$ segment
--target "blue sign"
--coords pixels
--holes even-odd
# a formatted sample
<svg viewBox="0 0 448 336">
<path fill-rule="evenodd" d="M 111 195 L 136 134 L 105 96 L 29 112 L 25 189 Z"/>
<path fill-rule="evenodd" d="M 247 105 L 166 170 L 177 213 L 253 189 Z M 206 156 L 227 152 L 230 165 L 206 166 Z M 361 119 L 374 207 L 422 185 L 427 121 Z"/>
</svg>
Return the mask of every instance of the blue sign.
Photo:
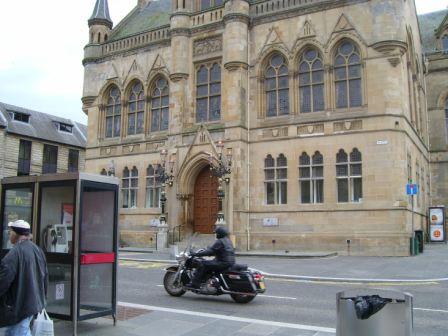
<svg viewBox="0 0 448 336">
<path fill-rule="evenodd" d="M 419 188 L 418 184 L 407 184 L 406 187 L 406 194 L 409 195 L 414 195 L 418 194 Z"/>
</svg>

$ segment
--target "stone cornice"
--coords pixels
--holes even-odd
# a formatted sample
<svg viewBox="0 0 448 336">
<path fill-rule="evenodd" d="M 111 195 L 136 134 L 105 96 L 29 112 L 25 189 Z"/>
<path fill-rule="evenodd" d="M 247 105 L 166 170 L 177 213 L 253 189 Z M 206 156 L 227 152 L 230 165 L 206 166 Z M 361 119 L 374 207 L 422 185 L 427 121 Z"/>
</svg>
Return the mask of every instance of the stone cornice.
<svg viewBox="0 0 448 336">
<path fill-rule="evenodd" d="M 81 100 L 83 104 L 82 107 L 83 112 L 86 114 L 88 113 L 88 109 L 91 108 L 93 103 L 97 97 L 95 96 L 84 96 L 86 97 L 82 97 Z"/>
<path fill-rule="evenodd" d="M 191 34 L 191 30 L 188 28 L 174 28 L 170 30 L 170 33 L 171 37 L 182 36 L 189 37 Z"/>
</svg>

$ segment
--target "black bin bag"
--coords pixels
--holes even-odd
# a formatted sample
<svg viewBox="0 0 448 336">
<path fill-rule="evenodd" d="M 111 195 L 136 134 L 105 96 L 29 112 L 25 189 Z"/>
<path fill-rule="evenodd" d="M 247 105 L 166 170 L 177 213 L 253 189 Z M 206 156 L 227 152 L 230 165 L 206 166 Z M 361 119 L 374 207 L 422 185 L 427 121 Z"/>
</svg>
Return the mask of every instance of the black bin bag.
<svg viewBox="0 0 448 336">
<path fill-rule="evenodd" d="M 359 296 L 354 299 L 355 310 L 358 319 L 365 320 L 367 319 L 379 311 L 388 303 L 393 300 L 387 298 L 383 298 L 378 295 L 371 295 L 369 296 Z"/>
</svg>

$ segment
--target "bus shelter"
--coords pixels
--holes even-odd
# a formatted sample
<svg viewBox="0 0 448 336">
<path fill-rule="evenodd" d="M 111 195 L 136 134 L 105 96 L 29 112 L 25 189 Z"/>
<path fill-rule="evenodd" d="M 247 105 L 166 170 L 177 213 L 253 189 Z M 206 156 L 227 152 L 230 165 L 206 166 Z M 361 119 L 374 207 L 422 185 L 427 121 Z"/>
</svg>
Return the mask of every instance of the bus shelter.
<svg viewBox="0 0 448 336">
<path fill-rule="evenodd" d="M 46 255 L 49 273 L 49 284 L 47 296 L 47 312 L 54 318 L 73 321 L 73 331 L 76 336 L 78 321 L 109 315 L 116 321 L 116 305 L 118 214 L 118 178 L 77 172 L 36 176 L 7 177 L 1 181 L 1 222 L 0 259 L 11 249 L 8 236 L 8 222 L 20 219 L 30 222 L 34 242 L 43 249 Z"/>
</svg>

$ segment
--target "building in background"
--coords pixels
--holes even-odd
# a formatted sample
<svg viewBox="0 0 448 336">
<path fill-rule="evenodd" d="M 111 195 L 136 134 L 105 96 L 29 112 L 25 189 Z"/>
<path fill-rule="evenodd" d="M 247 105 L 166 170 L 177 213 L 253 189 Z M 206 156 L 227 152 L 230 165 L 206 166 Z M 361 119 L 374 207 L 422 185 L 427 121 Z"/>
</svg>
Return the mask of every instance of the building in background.
<svg viewBox="0 0 448 336">
<path fill-rule="evenodd" d="M 87 171 L 96 173 L 112 171 L 121 179 L 122 207 L 120 214 L 121 238 L 124 243 L 149 245 L 152 238 L 152 227 L 161 213 L 160 200 L 163 189 L 160 180 L 162 158 L 173 164 L 173 185 L 166 185 L 167 215 L 170 232 L 211 233 L 219 211 L 218 185 L 225 194 L 222 205 L 225 220 L 239 249 L 327 250 L 364 255 L 409 255 L 410 238 L 415 230 L 426 230 L 427 210 L 430 200 L 430 164 L 428 118 L 426 104 L 425 65 L 417 16 L 414 1 L 378 0 L 270 0 L 262 1 L 180 0 L 138 1 L 135 8 L 115 27 L 110 19 L 107 0 L 97 0 L 89 23 L 89 41 L 85 48 L 84 67 L 83 109 L 88 116 Z M 232 161 L 231 170 L 221 182 L 210 171 L 210 165 L 226 164 L 226 155 Z M 412 198 L 405 193 L 408 182 L 420 185 L 420 193 Z"/>
<path fill-rule="evenodd" d="M 420 27 L 422 34 L 423 49 L 427 62 L 426 86 L 427 94 L 427 103 L 429 119 L 429 138 L 431 177 L 431 206 L 443 205 L 448 208 L 448 9 L 419 16 Z"/>
<path fill-rule="evenodd" d="M 70 120 L 47 114 L 0 102 L 0 178 L 12 176 L 29 175 L 37 175 L 49 173 L 58 173 L 74 171 L 83 171 L 85 167 L 86 126 Z"/>
</svg>

